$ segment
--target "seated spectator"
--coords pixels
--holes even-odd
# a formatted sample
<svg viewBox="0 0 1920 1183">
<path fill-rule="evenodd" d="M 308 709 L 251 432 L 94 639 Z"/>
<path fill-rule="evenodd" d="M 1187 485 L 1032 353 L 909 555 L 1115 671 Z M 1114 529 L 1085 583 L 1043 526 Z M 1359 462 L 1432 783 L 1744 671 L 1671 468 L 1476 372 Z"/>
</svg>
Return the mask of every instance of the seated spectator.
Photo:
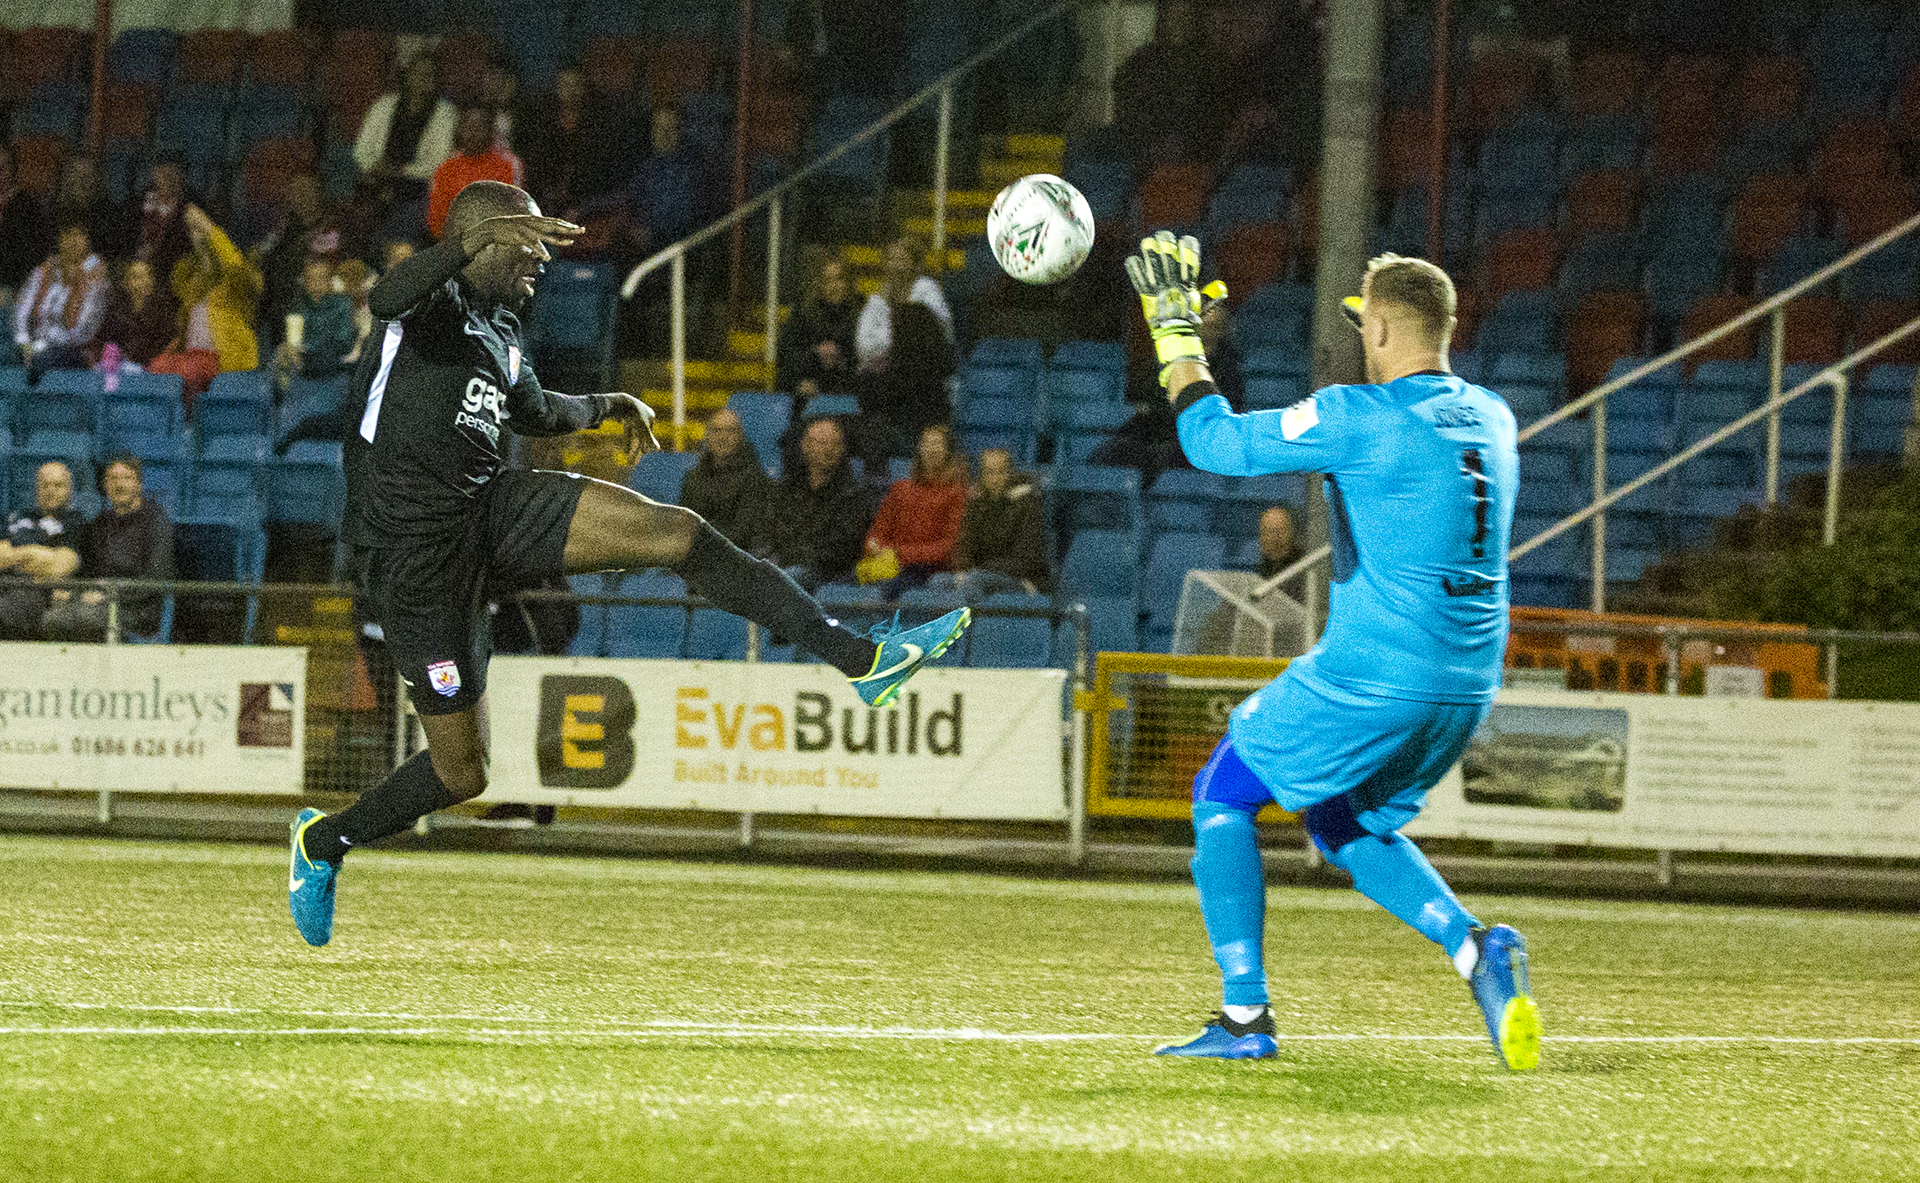
<svg viewBox="0 0 1920 1183">
<path fill-rule="evenodd" d="M 699 147 L 682 135 L 678 109 L 667 106 L 655 110 L 650 118 L 652 151 L 628 177 L 626 192 L 627 215 L 631 218 L 635 236 L 642 249 L 653 251 L 671 244 L 698 230 L 715 211 L 717 192 L 711 166 Z"/>
<path fill-rule="evenodd" d="M 951 420 L 949 381 L 955 369 L 954 349 L 932 310 L 915 300 L 896 305 L 891 314 L 894 349 L 884 372 L 860 375 L 860 416 L 856 426 L 859 455 L 872 472 L 883 472 L 887 457 L 906 455 L 927 428 Z"/>
<path fill-rule="evenodd" d="M 193 248 L 185 217 L 189 204 L 186 188 L 184 162 L 177 157 L 161 157 L 152 167 L 149 187 L 142 199 L 138 229 L 133 238 L 133 257 L 149 263 L 157 280 L 168 281 L 177 262 Z"/>
<path fill-rule="evenodd" d="M 36 196 L 18 186 L 14 154 L 10 145 L 0 142 L 0 306 L 10 304 L 30 272 L 53 251 L 53 236 L 46 212 Z"/>
<path fill-rule="evenodd" d="M 353 149 L 360 176 L 358 199 L 372 206 L 376 221 L 388 221 L 397 209 L 424 201 L 430 181 L 451 150 L 456 119 L 455 106 L 439 96 L 438 66 L 432 53 L 420 53 L 405 64 L 400 72 L 398 88 L 377 98 L 364 117 Z"/>
<path fill-rule="evenodd" d="M 811 422 L 802 435 L 803 464 L 786 470 L 776 489 L 765 540 L 775 560 L 808 591 L 830 582 L 851 580 L 870 521 L 866 489 L 854 474 L 847 457 L 844 433 L 838 421 L 822 417 Z"/>
<path fill-rule="evenodd" d="M 893 571 L 881 579 L 884 598 L 894 599 L 907 590 L 924 585 L 936 573 L 949 571 L 966 506 L 967 482 L 964 462 L 953 454 L 951 429 L 944 424 L 927 427 L 921 434 L 909 478 L 892 484 L 866 537 L 866 554 L 882 572 Z"/>
<path fill-rule="evenodd" d="M 497 52 L 489 55 L 484 75 L 483 92 L 486 104 L 493 112 L 492 145 L 500 152 L 524 160 L 526 140 L 537 135 L 539 118 L 531 98 L 523 90 L 518 72 L 511 59 Z"/>
<path fill-rule="evenodd" d="M 595 91 L 580 65 L 570 64 L 558 71 L 553 98 L 539 125 L 524 141 L 529 190 L 547 213 L 564 216 L 577 212 L 594 199 L 618 194 L 646 147 L 639 140 L 635 111 L 627 101 Z"/>
<path fill-rule="evenodd" d="M 455 151 L 435 172 L 428 194 L 426 226 L 429 236 L 437 241 L 454 197 L 471 182 L 490 180 L 516 186 L 524 185 L 524 170 L 518 157 L 497 147 L 493 141 L 493 115 L 488 108 L 470 105 L 460 110 L 455 133 Z"/>
<path fill-rule="evenodd" d="M 171 296 L 158 290 L 150 264 L 135 258 L 120 265 L 118 284 L 110 294 L 100 338 L 102 344 L 116 346 L 122 358 L 144 368 L 168 348 L 177 330 L 177 307 Z"/>
<path fill-rule="evenodd" d="M 48 461 L 36 473 L 37 504 L 34 508 L 17 510 L 7 518 L 5 537 L 0 540 L 0 585 L 0 640 L 37 640 L 42 638 L 42 621 L 51 601 L 49 590 L 19 585 L 21 580 L 43 581 L 70 578 L 81 562 L 75 547 L 83 522 L 72 504 L 73 481 L 70 470 L 59 461 Z"/>
<path fill-rule="evenodd" d="M 684 477 L 679 503 L 699 514 L 739 548 L 751 552 L 763 548 L 767 508 L 775 492 L 775 484 L 762 466 L 752 443 L 746 439 L 739 416 L 724 408 L 708 418 L 699 462 Z"/>
<path fill-rule="evenodd" d="M 951 573 L 933 578 L 932 586 L 952 588 L 970 602 L 1001 593 L 1045 594 L 1051 592 L 1052 578 L 1048 557 L 1044 508 L 1032 477 L 1014 470 L 1010 453 L 1004 448 L 990 448 L 981 453 L 979 484 L 967 502 L 953 554 Z"/>
<path fill-rule="evenodd" d="M 91 368 L 97 357 L 97 339 L 104 319 L 110 282 L 105 263 L 93 252 L 85 226 L 74 224 L 60 230 L 56 253 L 32 271 L 20 292 L 14 312 L 14 338 L 28 366 L 29 381 L 35 381 L 49 369 Z"/>
<path fill-rule="evenodd" d="M 1280 573 L 1304 556 L 1304 552 L 1298 545 L 1291 511 L 1284 505 L 1274 505 L 1264 511 L 1259 521 L 1258 549 L 1260 554 L 1257 575 L 1264 581 Z M 1281 584 L 1278 590 L 1298 601 L 1304 597 L 1306 574 L 1302 572 Z"/>
<path fill-rule="evenodd" d="M 1165 0 L 1156 6 L 1155 38 L 1135 50 L 1116 66 L 1112 83 L 1115 123 L 1120 144 L 1130 153 L 1135 169 L 1142 171 L 1153 163 L 1180 159 L 1203 147 L 1203 130 L 1207 120 L 1205 97 L 1190 85 L 1192 79 L 1208 75 L 1208 64 L 1195 29 L 1195 4 L 1190 0 Z"/>
<path fill-rule="evenodd" d="M 219 372 L 253 370 L 259 365 L 257 340 L 252 325 L 262 280 L 259 272 L 199 207 L 188 205 L 184 216 L 193 251 L 175 266 L 171 279 L 173 291 L 181 306 L 184 323 L 181 342 L 186 350 L 210 351 L 217 355 Z"/>
<path fill-rule="evenodd" d="M 295 311 L 302 298 L 303 274 L 308 258 L 317 255 L 336 263 L 346 254 L 345 234 L 340 219 L 327 200 L 316 178 L 310 173 L 300 173 L 288 179 L 285 204 L 279 227 L 253 248 L 263 280 L 260 314 L 262 330 L 275 345 L 280 343 L 286 314 Z"/>
<path fill-rule="evenodd" d="M 862 308 L 844 260 L 831 253 L 820 260 L 801 303 L 781 330 L 778 350 L 776 388 L 804 399 L 820 393 L 843 393 L 852 390 L 855 324 Z M 799 411 L 805 403 L 796 403 Z"/>
<path fill-rule="evenodd" d="M 75 578 L 166 580 L 174 576 L 173 526 L 162 507 L 144 497 L 140 462 L 131 456 L 112 460 L 102 472 L 101 485 L 109 504 L 79 531 L 79 565 Z M 105 591 L 92 590 L 76 593 L 54 591 L 53 602 L 42 621 L 45 634 L 49 640 L 96 641 L 105 639 L 110 611 Z M 118 621 L 122 635 L 151 634 L 159 628 L 163 595 L 156 592 L 128 592 L 119 598 Z"/>
<path fill-rule="evenodd" d="M 64 160 L 54 198 L 52 216 L 56 226 L 79 225 L 85 227 L 92 243 L 104 256 L 117 257 L 125 253 L 125 214 L 108 198 L 97 159 L 87 154 L 74 154 Z"/>
<path fill-rule="evenodd" d="M 893 313 L 898 306 L 910 302 L 922 304 L 934 314 L 949 344 L 953 339 L 953 317 L 939 284 L 925 273 L 925 261 L 929 247 L 922 237 L 910 233 L 889 244 L 884 255 L 883 289 L 869 297 L 859 317 L 856 328 L 857 369 L 864 372 L 884 370 L 894 341 Z"/>
<path fill-rule="evenodd" d="M 302 274 L 303 292 L 300 304 L 286 315 L 286 336 L 275 355 L 275 368 L 282 377 L 326 378 L 345 372 L 347 355 L 357 349 L 358 343 L 352 303 L 334 288 L 334 266 L 323 256 L 309 256 Z"/>
</svg>

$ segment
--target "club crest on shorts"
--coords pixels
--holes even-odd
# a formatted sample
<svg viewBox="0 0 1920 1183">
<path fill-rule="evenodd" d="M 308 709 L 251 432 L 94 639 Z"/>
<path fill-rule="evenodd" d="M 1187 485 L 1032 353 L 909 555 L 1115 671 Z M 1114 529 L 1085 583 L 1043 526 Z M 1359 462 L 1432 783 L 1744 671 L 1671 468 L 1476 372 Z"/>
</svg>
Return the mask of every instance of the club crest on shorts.
<svg viewBox="0 0 1920 1183">
<path fill-rule="evenodd" d="M 426 667 L 429 683 L 433 690 L 443 696 L 451 697 L 457 694 L 461 686 L 461 680 L 456 663 L 452 661 L 443 661 L 430 664 Z"/>
</svg>

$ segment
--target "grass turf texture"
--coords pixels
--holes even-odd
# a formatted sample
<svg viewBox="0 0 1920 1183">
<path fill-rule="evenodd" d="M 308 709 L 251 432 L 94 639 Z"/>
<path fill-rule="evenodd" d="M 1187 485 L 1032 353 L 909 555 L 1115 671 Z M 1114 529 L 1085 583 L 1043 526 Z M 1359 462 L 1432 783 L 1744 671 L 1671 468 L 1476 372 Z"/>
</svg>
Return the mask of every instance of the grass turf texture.
<svg viewBox="0 0 1920 1183">
<path fill-rule="evenodd" d="M 283 850 L 0 836 L 0 1180 L 660 1179 L 687 1180 L 1452 1180 L 1913 1178 L 1920 1137 L 1920 917 L 1510 899 L 1468 901 L 1527 932 L 1548 1034 L 1537 1074 L 1498 1069 L 1466 988 L 1436 950 L 1354 894 L 1276 889 L 1267 926 L 1282 1055 L 1265 1063 L 1176 1062 L 1146 1054 L 1158 1040 L 1191 1036 L 1218 994 L 1190 887 L 632 861 L 358 852 L 346 866 L 333 945 L 307 949 L 286 915 Z"/>
</svg>

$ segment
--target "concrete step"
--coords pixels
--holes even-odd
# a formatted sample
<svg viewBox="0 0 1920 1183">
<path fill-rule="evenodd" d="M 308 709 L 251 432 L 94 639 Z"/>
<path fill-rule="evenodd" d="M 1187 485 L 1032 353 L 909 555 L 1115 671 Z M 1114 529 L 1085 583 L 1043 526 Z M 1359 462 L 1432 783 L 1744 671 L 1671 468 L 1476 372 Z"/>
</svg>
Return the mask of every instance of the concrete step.
<svg viewBox="0 0 1920 1183">
<path fill-rule="evenodd" d="M 997 189 L 960 190 L 950 188 L 947 197 L 947 205 L 950 216 L 956 213 L 973 213 L 982 217 L 997 194 Z M 929 213 L 933 206 L 933 190 L 921 190 L 901 190 L 896 195 L 896 206 L 904 213 Z"/>
<path fill-rule="evenodd" d="M 689 359 L 686 364 L 686 380 L 688 387 L 705 386 L 723 387 L 729 390 L 762 388 L 766 377 L 766 368 L 763 361 L 756 356 L 722 359 Z M 623 368 L 623 376 L 628 376 L 629 387 L 671 387 L 671 360 L 666 358 L 631 359 Z"/>
<path fill-rule="evenodd" d="M 1018 157 L 983 160 L 980 167 L 982 181 L 994 185 L 997 191 L 1021 177 L 1036 173 L 1058 174 L 1062 163 L 1057 159 Z"/>
<path fill-rule="evenodd" d="M 1044 133 L 1021 133 L 1006 136 L 1003 143 L 1003 154 L 1010 157 L 1045 157 L 1058 162 L 1064 158 L 1064 136 Z"/>
<path fill-rule="evenodd" d="M 947 217 L 945 231 L 948 242 L 985 233 L 986 223 L 984 215 L 977 217 Z M 933 229 L 933 218 L 929 215 L 915 215 L 902 219 L 902 228 L 905 232 L 922 234 L 931 237 Z M 964 252 L 951 252 L 960 253 L 964 259 Z"/>
</svg>

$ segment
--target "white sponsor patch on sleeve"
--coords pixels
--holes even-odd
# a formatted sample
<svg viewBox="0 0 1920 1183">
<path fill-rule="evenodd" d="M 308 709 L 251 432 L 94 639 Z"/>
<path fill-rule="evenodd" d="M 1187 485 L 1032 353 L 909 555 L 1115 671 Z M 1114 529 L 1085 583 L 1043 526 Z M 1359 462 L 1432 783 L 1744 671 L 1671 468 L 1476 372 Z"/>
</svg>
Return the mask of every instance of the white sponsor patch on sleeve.
<svg viewBox="0 0 1920 1183">
<path fill-rule="evenodd" d="M 1288 441 L 1296 440 L 1307 431 L 1319 423 L 1316 401 L 1312 396 L 1284 409 L 1281 418 L 1281 426 L 1284 439 Z"/>
</svg>

